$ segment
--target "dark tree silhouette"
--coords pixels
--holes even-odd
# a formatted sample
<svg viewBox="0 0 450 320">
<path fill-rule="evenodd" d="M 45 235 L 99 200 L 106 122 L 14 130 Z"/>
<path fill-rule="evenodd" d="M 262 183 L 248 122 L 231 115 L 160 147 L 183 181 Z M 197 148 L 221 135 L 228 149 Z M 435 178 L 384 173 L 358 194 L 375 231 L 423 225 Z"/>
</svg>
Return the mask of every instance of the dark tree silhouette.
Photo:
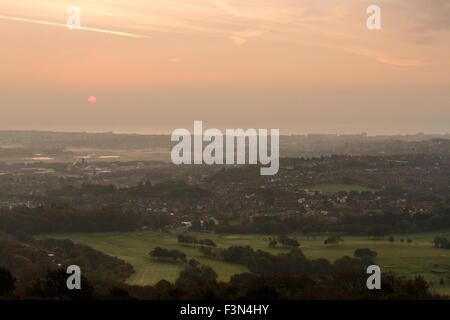
<svg viewBox="0 0 450 320">
<path fill-rule="evenodd" d="M 15 284 L 16 280 L 12 275 L 9 270 L 0 267 L 0 296 L 11 295 L 12 295 L 15 289 Z"/>
<path fill-rule="evenodd" d="M 45 299 L 81 300 L 89 300 L 95 298 L 95 292 L 90 282 L 85 277 L 81 276 L 81 289 L 77 289 L 69 290 L 67 287 L 67 280 L 69 276 L 63 268 L 48 272 L 45 278 L 37 280 L 34 284 L 31 290 L 30 295 L 34 297 Z"/>
</svg>

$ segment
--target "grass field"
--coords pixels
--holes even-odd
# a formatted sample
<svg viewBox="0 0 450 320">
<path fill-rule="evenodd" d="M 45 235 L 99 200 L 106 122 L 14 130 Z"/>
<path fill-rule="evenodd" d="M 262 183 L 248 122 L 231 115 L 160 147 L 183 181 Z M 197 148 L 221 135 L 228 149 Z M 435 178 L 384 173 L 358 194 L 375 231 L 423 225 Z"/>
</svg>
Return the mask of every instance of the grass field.
<svg viewBox="0 0 450 320">
<path fill-rule="evenodd" d="M 372 240 L 365 237 L 344 237 L 343 244 L 328 246 L 324 245 L 321 237 L 314 239 L 301 236 L 294 236 L 301 244 L 301 248 L 308 258 L 325 258 L 331 261 L 346 255 L 351 256 L 356 248 L 369 248 L 379 253 L 376 262 L 384 271 L 393 271 L 401 275 L 410 276 L 417 274 L 423 275 L 427 280 L 432 282 L 432 291 L 450 295 L 450 250 L 432 248 L 431 241 L 436 235 L 450 237 L 450 231 L 434 233 L 423 233 L 395 236 L 395 242 L 391 244 L 386 240 Z M 182 268 L 182 264 L 155 261 L 147 254 L 157 246 L 181 250 L 190 258 L 195 258 L 203 264 L 211 266 L 218 274 L 220 280 L 228 280 L 234 274 L 247 271 L 246 267 L 239 265 L 221 262 L 204 258 L 194 246 L 177 244 L 177 237 L 165 233 L 143 232 L 133 232 L 131 233 L 95 233 L 50 235 L 47 237 L 70 239 L 77 243 L 83 243 L 107 254 L 118 257 L 130 263 L 135 267 L 136 273 L 128 279 L 128 283 L 142 285 L 153 284 L 162 279 L 174 281 Z M 193 234 L 201 238 L 208 238 L 214 240 L 219 247 L 228 247 L 234 245 L 249 245 L 255 249 L 261 249 L 275 254 L 288 251 L 288 249 L 279 247 L 274 249 L 268 248 L 267 236 L 261 235 L 229 235 L 207 234 Z M 398 242 L 400 238 L 413 240 L 411 244 Z M 445 282 L 444 286 L 439 284 L 441 277 Z"/>
<path fill-rule="evenodd" d="M 317 191 L 332 192 L 336 192 L 343 191 L 348 192 L 355 191 L 360 192 L 364 191 L 373 192 L 377 191 L 377 190 L 358 185 L 340 184 L 318 184 L 320 185 L 315 185 L 308 188 L 311 190 Z"/>
</svg>

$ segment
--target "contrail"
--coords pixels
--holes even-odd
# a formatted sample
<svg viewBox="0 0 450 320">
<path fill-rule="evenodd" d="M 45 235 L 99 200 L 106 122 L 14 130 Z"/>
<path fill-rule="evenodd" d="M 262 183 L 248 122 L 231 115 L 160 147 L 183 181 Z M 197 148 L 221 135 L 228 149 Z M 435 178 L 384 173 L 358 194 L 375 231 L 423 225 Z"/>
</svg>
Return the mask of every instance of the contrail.
<svg viewBox="0 0 450 320">
<path fill-rule="evenodd" d="M 80 27 L 82 26 L 78 27 L 75 27 L 74 30 L 82 30 L 91 31 L 110 34 L 135 38 L 142 38 L 147 37 L 141 35 L 130 33 L 118 31 L 102 29 L 86 27 Z M 25 22 L 39 24 L 54 26 L 62 27 L 67 28 L 67 24 L 63 24 L 45 21 L 25 18 L 17 17 L 6 16 L 0 15 L 0 19 Z"/>
</svg>

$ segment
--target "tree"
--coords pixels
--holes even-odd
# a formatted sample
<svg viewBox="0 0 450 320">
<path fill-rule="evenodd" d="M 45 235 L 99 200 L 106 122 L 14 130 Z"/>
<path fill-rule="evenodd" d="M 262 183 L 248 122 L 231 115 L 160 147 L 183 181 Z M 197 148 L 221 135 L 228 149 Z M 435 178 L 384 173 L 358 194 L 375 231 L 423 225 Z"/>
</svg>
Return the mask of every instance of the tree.
<svg viewBox="0 0 450 320">
<path fill-rule="evenodd" d="M 34 237 L 20 230 L 14 234 L 14 235 L 16 239 L 22 242 L 26 243 L 30 243 L 30 244 L 34 242 Z"/>
<path fill-rule="evenodd" d="M 436 236 L 433 241 L 435 249 L 436 248 L 449 249 L 450 247 L 450 243 L 447 238 L 443 237 Z"/>
<path fill-rule="evenodd" d="M 275 239 L 276 238 L 269 237 L 269 248 L 274 248 L 276 247 L 278 243 Z"/>
<path fill-rule="evenodd" d="M 184 235 L 185 234 L 182 234 L 178 235 L 178 242 L 180 243 L 197 244 L 198 241 L 197 240 L 194 236 Z"/>
<path fill-rule="evenodd" d="M 337 243 L 342 242 L 344 241 L 342 237 L 338 235 L 333 235 L 324 240 L 324 244 L 326 245 L 329 244 L 339 244 Z"/>
<path fill-rule="evenodd" d="M 217 274 L 210 266 L 196 265 L 194 266 L 190 265 L 183 270 L 180 274 L 179 278 L 177 279 L 176 284 L 183 286 L 194 283 L 200 283 L 215 282 L 217 279 Z"/>
<path fill-rule="evenodd" d="M 424 276 L 416 276 L 414 277 L 416 278 L 407 280 L 406 284 L 404 285 L 405 289 L 406 292 L 410 295 L 414 297 L 423 299 L 426 298 L 430 298 L 431 296 L 430 292 L 429 291 L 429 285 L 423 277 Z"/>
<path fill-rule="evenodd" d="M 314 273 L 325 276 L 330 274 L 331 270 L 331 266 L 330 262 L 327 259 L 321 258 L 310 261 L 312 264 L 312 270 L 314 270 Z"/>
<path fill-rule="evenodd" d="M 386 226 L 379 224 L 377 225 L 373 225 L 368 228 L 367 232 L 370 237 L 377 238 L 384 238 L 387 232 L 387 230 Z"/>
<path fill-rule="evenodd" d="M 377 256 L 377 252 L 373 251 L 368 248 L 359 248 L 354 251 L 354 256 L 360 258 L 374 258 Z"/>
<path fill-rule="evenodd" d="M 209 246 L 214 247 L 216 247 L 216 245 L 213 240 L 209 239 L 201 239 L 198 243 L 201 245 Z"/>
<path fill-rule="evenodd" d="M 69 276 L 63 268 L 48 272 L 45 278 L 37 280 L 34 284 L 30 292 L 31 296 L 46 299 L 62 299 L 85 300 L 92 300 L 95 296 L 93 287 L 89 281 L 85 277 L 81 276 L 81 289 L 69 290 L 67 286 L 67 278 Z"/>
<path fill-rule="evenodd" d="M 295 247 L 299 247 L 300 245 L 300 243 L 295 239 L 287 237 L 289 236 L 283 235 L 279 235 L 278 238 L 278 242 L 283 245 L 286 246 Z"/>
<path fill-rule="evenodd" d="M 186 255 L 182 252 L 178 250 L 174 249 L 175 250 L 169 250 L 164 248 L 158 247 L 157 247 L 148 254 L 152 257 L 154 257 L 160 259 L 170 259 L 175 261 L 179 260 L 183 262 L 186 262 Z"/>
<path fill-rule="evenodd" d="M 15 289 L 15 284 L 16 280 L 12 275 L 9 270 L 0 267 L 0 296 L 8 295 L 12 295 Z"/>
<path fill-rule="evenodd" d="M 182 271 L 176 281 L 175 285 L 178 290 L 182 292 L 184 291 L 187 297 L 191 299 L 218 299 L 219 297 L 217 281 L 217 274 L 212 268 L 208 266 L 198 265 L 195 266 L 189 265 Z"/>
<path fill-rule="evenodd" d="M 197 267 L 201 264 L 195 259 L 190 259 L 188 262 L 188 264 L 192 267 Z"/>
<path fill-rule="evenodd" d="M 203 246 L 199 248 L 199 251 L 206 257 L 210 258 L 214 258 L 215 256 L 216 249 L 208 248 L 210 247 L 203 247 Z"/>
</svg>

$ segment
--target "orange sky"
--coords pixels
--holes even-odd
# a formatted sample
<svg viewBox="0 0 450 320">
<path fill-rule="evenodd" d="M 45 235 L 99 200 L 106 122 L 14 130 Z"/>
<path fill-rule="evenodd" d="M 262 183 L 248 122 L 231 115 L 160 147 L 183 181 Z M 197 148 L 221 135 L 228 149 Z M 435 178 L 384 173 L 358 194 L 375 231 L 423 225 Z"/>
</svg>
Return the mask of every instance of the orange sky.
<svg viewBox="0 0 450 320">
<path fill-rule="evenodd" d="M 191 127 L 194 120 L 203 120 L 208 127 L 257 127 L 280 128 L 282 133 L 297 132 L 360 132 L 377 133 L 450 132 L 450 2 L 443 0 L 391 0 L 387 1 L 335 0 L 75 0 L 68 2 L 55 0 L 0 0 L 0 65 L 0 107 L 2 114 L 0 126 L 6 129 L 84 130 L 130 132 L 169 132 L 180 126 Z M 366 28 L 366 8 L 372 4 L 380 5 L 382 15 L 382 30 L 371 31 Z M 65 8 L 73 3 L 81 8 L 82 30 L 69 30 L 64 26 L 68 16 Z M 97 104 L 88 104 L 87 100 L 90 95 L 97 96 Z"/>
</svg>

